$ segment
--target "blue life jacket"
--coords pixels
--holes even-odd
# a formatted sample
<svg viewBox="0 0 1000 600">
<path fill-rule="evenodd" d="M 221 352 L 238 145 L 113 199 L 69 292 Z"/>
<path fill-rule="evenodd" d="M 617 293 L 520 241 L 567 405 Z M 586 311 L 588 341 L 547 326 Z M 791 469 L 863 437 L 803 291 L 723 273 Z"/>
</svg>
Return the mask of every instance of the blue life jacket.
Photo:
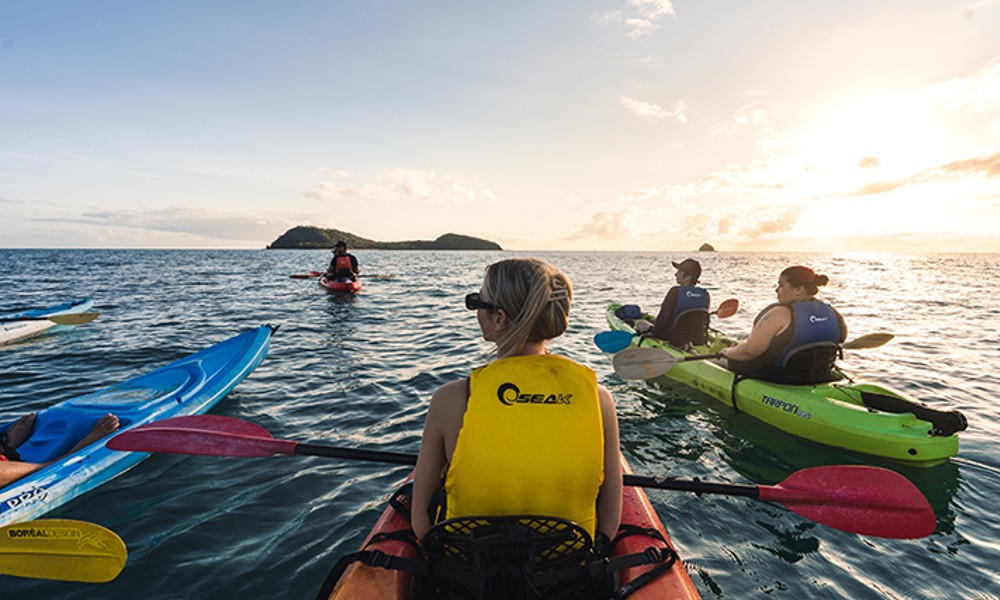
<svg viewBox="0 0 1000 600">
<path fill-rule="evenodd" d="M 709 294 L 705 289 L 692 285 L 680 286 L 677 295 L 677 303 L 671 318 L 671 322 L 672 326 L 676 326 L 680 318 L 684 315 L 690 312 L 702 311 L 707 312 L 709 305 Z"/>
<path fill-rule="evenodd" d="M 796 349 L 809 345 L 826 345 L 831 344 L 837 347 L 843 338 L 840 318 L 837 312 L 829 305 L 817 300 L 791 303 L 793 336 L 778 355 L 775 365 L 781 368 L 787 355 Z"/>
</svg>

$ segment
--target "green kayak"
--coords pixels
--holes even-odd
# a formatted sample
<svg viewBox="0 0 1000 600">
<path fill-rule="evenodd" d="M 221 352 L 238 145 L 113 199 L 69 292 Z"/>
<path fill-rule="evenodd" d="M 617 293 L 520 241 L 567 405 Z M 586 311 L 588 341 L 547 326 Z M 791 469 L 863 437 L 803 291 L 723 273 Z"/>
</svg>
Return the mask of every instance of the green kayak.
<svg viewBox="0 0 1000 600">
<path fill-rule="evenodd" d="M 833 382 L 809 385 L 788 385 L 752 379 L 735 379 L 734 373 L 707 360 L 677 361 L 663 376 L 687 385 L 783 431 L 819 443 L 888 459 L 916 467 L 932 467 L 957 454 L 959 445 L 957 432 L 966 428 L 965 418 L 958 411 L 940 411 L 918 402 L 899 391 L 883 386 L 851 379 L 845 375 Z M 631 347 L 655 347 L 674 357 L 692 356 L 663 340 L 635 335 L 631 341 Z M 607 320 L 613 330 L 635 333 L 631 325 L 617 316 L 616 311 L 621 304 L 610 304 L 607 308 Z M 720 334 L 712 334 L 707 345 L 696 347 L 697 354 L 712 354 L 728 345 L 729 340 Z"/>
</svg>

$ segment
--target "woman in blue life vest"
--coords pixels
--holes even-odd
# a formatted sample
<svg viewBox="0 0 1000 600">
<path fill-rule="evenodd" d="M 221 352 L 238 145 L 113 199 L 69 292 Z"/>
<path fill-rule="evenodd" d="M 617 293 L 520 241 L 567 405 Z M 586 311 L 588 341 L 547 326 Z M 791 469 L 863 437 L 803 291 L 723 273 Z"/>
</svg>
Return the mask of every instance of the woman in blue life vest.
<svg viewBox="0 0 1000 600">
<path fill-rule="evenodd" d="M 796 348 L 826 344 L 830 346 L 842 343 L 847 337 L 847 328 L 842 316 L 831 306 L 815 299 L 819 287 L 828 284 L 828 277 L 803 266 L 792 266 L 781 272 L 776 290 L 777 302 L 767 307 L 756 316 L 750 336 L 746 341 L 721 351 L 723 366 L 743 376 L 779 380 L 784 376 L 782 364 L 785 357 Z"/>
<path fill-rule="evenodd" d="M 612 538 L 619 527 L 622 502 L 622 479 L 617 418 L 612 395 L 598 383 L 593 371 L 564 357 L 549 353 L 545 342 L 562 334 L 567 328 L 573 289 L 567 277 L 558 269 L 537 259 L 508 259 L 487 266 L 481 292 L 467 295 L 466 308 L 475 309 L 484 340 L 496 344 L 496 360 L 472 371 L 469 377 L 456 380 L 437 388 L 430 402 L 414 477 L 412 517 L 413 531 L 422 539 L 433 524 L 428 511 L 444 480 L 445 510 L 440 519 L 471 516 L 538 515 L 572 520 L 588 531 L 593 539 L 596 533 Z"/>
</svg>

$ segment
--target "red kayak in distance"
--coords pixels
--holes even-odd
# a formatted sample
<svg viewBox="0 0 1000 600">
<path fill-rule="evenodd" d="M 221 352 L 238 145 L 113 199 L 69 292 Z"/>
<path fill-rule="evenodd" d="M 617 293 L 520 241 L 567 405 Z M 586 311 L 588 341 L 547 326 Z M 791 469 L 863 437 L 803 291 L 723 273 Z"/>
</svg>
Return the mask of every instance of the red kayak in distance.
<svg viewBox="0 0 1000 600">
<path fill-rule="evenodd" d="M 345 293 L 356 293 L 361 290 L 362 286 L 361 282 L 357 280 L 352 280 L 354 281 L 344 279 L 336 280 L 327 279 L 326 277 L 320 277 L 319 281 L 319 285 L 330 291 Z"/>
</svg>

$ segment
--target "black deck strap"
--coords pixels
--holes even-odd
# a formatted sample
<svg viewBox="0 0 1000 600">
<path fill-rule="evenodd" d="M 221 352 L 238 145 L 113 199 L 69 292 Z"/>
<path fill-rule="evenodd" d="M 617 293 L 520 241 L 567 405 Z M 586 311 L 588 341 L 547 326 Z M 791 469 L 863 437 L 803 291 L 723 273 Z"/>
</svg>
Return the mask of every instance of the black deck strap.
<svg viewBox="0 0 1000 600">
<path fill-rule="evenodd" d="M 942 411 L 923 404 L 910 401 L 899 397 L 861 390 L 861 401 L 868 408 L 875 410 L 892 413 L 913 413 L 918 419 L 929 422 L 933 425 L 933 435 L 940 436 L 949 436 L 966 429 L 968 425 L 966 417 L 960 412 L 956 410 Z"/>
<path fill-rule="evenodd" d="M 410 499 L 412 498 L 413 486 L 413 481 L 408 481 L 401 486 L 391 497 L 388 504 L 399 514 L 403 516 L 409 521 L 411 513 Z"/>
<path fill-rule="evenodd" d="M 731 404 L 734 409 L 737 413 L 741 412 L 737 404 L 737 397 L 736 390 L 737 384 L 745 378 L 740 374 L 734 372 L 734 377 L 733 382 L 731 388 Z"/>
<path fill-rule="evenodd" d="M 611 544 L 612 548 L 624 538 L 635 535 L 643 535 L 663 542 L 663 547 L 652 545 L 642 552 L 612 558 L 607 561 L 609 570 L 613 572 L 645 564 L 655 564 L 655 566 L 632 581 L 618 588 L 610 597 L 617 600 L 626 598 L 645 585 L 670 570 L 677 561 L 679 557 L 660 532 L 654 528 L 645 528 L 632 525 L 622 525 Z"/>
<path fill-rule="evenodd" d="M 342 556 L 333 567 L 324 581 L 317 595 L 315 600 L 327 600 L 349 565 L 355 562 L 360 562 L 369 566 L 402 571 L 418 576 L 427 576 L 427 565 L 425 561 L 416 559 L 410 559 L 388 554 L 379 550 L 363 550 Z M 412 530 L 407 529 L 392 532 L 378 533 L 366 544 L 365 549 L 372 544 L 384 541 L 401 541 L 411 545 L 421 552 L 421 548 Z"/>
</svg>

